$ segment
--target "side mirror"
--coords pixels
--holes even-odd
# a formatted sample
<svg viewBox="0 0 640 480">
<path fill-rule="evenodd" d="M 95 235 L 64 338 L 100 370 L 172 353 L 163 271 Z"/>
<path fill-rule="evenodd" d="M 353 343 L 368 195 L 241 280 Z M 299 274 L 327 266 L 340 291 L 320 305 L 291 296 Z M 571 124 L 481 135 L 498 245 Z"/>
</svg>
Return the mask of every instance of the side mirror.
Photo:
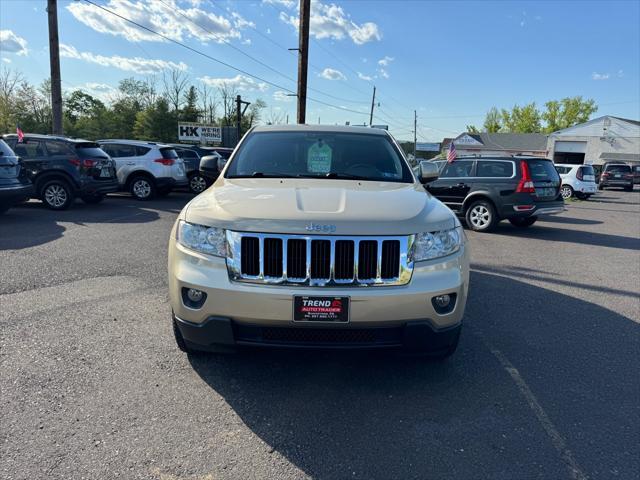
<svg viewBox="0 0 640 480">
<path fill-rule="evenodd" d="M 218 176 L 220 172 L 218 165 L 218 161 L 219 157 L 216 155 L 208 155 L 201 157 L 200 162 L 199 169 L 201 174 L 206 178 L 211 180 L 215 180 Z"/>
<path fill-rule="evenodd" d="M 439 172 L 438 165 L 432 162 L 422 161 L 419 165 L 419 179 L 422 184 L 428 183 L 436 180 L 439 176 Z"/>
<path fill-rule="evenodd" d="M 217 163 L 219 172 L 222 172 L 226 164 L 227 160 L 221 156 L 218 160 Z"/>
</svg>

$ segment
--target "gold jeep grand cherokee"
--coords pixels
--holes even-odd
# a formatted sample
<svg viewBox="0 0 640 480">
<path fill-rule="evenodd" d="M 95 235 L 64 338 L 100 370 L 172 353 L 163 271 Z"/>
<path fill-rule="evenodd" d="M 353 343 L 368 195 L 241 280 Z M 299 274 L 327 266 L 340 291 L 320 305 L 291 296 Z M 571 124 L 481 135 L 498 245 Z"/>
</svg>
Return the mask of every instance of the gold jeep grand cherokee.
<svg viewBox="0 0 640 480">
<path fill-rule="evenodd" d="M 254 128 L 245 135 L 214 185 L 184 207 L 171 233 L 168 264 L 170 296 L 176 342 L 182 350 L 228 351 L 240 346 L 262 346 L 332 348 L 399 347 L 440 357 L 452 354 L 457 347 L 467 295 L 469 276 L 469 255 L 464 232 L 456 216 L 421 185 L 437 178 L 437 169 L 434 163 L 422 162 L 419 178 L 415 178 L 397 142 L 384 130 L 367 128 L 302 125 Z"/>
</svg>

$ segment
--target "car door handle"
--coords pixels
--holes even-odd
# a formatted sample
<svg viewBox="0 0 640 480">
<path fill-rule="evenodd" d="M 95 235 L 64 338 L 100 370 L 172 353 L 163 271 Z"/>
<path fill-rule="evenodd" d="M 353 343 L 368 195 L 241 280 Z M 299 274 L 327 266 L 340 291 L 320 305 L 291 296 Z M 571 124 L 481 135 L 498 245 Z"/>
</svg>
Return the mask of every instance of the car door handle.
<svg viewBox="0 0 640 480">
<path fill-rule="evenodd" d="M 466 185 L 465 183 L 461 182 L 456 185 L 458 187 L 465 187 Z"/>
<path fill-rule="evenodd" d="M 135 162 L 127 162 L 126 166 L 127 165 L 131 166 L 135 165 Z"/>
</svg>

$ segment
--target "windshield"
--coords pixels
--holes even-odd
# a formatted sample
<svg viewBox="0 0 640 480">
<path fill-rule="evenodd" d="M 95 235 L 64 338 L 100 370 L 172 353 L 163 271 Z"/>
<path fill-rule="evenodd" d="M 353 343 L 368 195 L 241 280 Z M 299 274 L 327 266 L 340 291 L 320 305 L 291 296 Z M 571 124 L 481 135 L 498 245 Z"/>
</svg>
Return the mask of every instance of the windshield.
<svg viewBox="0 0 640 480">
<path fill-rule="evenodd" d="M 290 177 L 347 179 L 412 183 L 413 178 L 405 161 L 387 136 L 367 134 L 335 132 L 261 132 L 251 134 L 243 143 L 226 172 L 226 178 L 259 177 L 285 178 Z"/>
<path fill-rule="evenodd" d="M 175 159 L 179 158 L 177 152 L 172 148 L 168 148 L 164 147 L 159 149 L 164 159 Z"/>
<path fill-rule="evenodd" d="M 101 149 L 99 145 L 95 143 L 79 143 L 75 145 L 75 149 L 77 154 L 82 157 L 93 158 L 109 158 L 105 151 Z"/>
<path fill-rule="evenodd" d="M 539 181 L 559 181 L 559 176 L 554 165 L 550 160 L 540 159 L 528 159 L 527 162 L 530 172 L 531 177 L 534 182 Z"/>
</svg>

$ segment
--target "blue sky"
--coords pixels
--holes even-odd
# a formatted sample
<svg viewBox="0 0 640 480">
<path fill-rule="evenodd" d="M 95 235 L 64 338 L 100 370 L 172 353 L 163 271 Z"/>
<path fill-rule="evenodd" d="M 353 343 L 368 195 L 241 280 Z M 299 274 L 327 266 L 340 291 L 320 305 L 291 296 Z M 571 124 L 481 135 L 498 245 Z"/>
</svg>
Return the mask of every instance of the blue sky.
<svg viewBox="0 0 640 480">
<path fill-rule="evenodd" d="M 434 141 L 463 132 L 467 124 L 481 125 L 486 111 L 494 105 L 500 108 L 535 101 L 539 106 L 548 100 L 577 95 L 595 99 L 600 108 L 595 116 L 607 114 L 640 119 L 640 1 L 605 1 L 536 2 L 312 0 L 312 40 L 310 44 L 309 97 L 334 106 L 308 101 L 307 123 L 367 123 L 372 89 L 376 85 L 380 104 L 374 123 L 389 124 L 394 135 L 402 140 L 412 138 L 413 110 L 418 110 L 418 140 Z M 95 0 L 99 4 L 141 22 L 185 44 L 261 78 L 255 79 L 216 63 L 129 24 L 82 1 L 59 1 L 59 30 L 63 56 L 61 63 L 64 90 L 80 88 L 106 99 L 122 77 L 155 75 L 159 79 L 166 68 L 181 68 L 196 86 L 205 83 L 214 88 L 223 81 L 236 85 L 245 99 L 263 98 L 274 112 L 288 113 L 291 122 L 295 119 L 295 100 L 285 94 L 296 89 L 297 58 L 284 49 L 297 46 L 297 0 L 218 1 L 214 0 Z M 49 76 L 46 1 L 1 0 L 0 5 L 0 58 L 2 66 L 20 71 L 31 81 L 37 83 Z M 272 69 L 255 62 L 238 50 L 260 60 Z"/>
</svg>

